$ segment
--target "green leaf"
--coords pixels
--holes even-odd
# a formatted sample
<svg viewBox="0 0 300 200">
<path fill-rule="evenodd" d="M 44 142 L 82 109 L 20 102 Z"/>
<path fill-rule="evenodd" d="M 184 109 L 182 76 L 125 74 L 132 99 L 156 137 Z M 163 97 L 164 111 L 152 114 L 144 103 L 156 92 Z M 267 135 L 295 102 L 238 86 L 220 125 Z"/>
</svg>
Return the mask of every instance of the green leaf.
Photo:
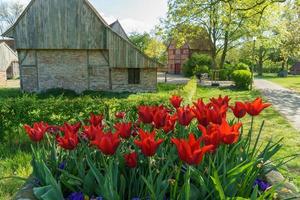
<svg viewBox="0 0 300 200">
<path fill-rule="evenodd" d="M 216 190 L 218 191 L 220 199 L 223 200 L 225 200 L 226 199 L 223 188 L 220 181 L 217 171 L 214 168 L 213 173 L 213 177 L 210 178 L 213 180 L 215 187 Z"/>
</svg>

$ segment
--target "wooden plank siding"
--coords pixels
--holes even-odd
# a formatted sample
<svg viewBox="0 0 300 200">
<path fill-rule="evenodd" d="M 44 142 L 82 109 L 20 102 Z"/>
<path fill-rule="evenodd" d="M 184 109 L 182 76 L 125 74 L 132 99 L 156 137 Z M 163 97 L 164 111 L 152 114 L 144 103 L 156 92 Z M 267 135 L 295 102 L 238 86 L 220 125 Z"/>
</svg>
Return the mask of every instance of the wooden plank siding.
<svg viewBox="0 0 300 200">
<path fill-rule="evenodd" d="M 87 0 L 32 0 L 15 24 L 6 32 L 2 35 L 9 37 L 15 38 L 16 42 L 16 49 L 46 50 L 85 50 L 109 50 L 109 67 L 126 68 L 155 68 L 163 66 L 142 53 L 142 52 L 129 41 L 113 30 L 101 17 Z"/>
<path fill-rule="evenodd" d="M 123 68 L 152 68 L 161 67 L 161 64 L 158 63 L 151 59 L 146 56 L 135 47 L 132 43 L 127 41 L 119 35 L 110 29 L 109 28 L 107 29 L 108 45 L 110 54 L 109 55 L 109 59 L 110 67 Z"/>
<path fill-rule="evenodd" d="M 98 17 L 88 5 L 82 2 L 82 0 L 33 0 L 32 4 L 22 16 L 13 29 L 9 30 L 5 35 L 16 39 L 16 48 L 19 49 L 106 49 L 107 47 L 106 26 Z"/>
</svg>

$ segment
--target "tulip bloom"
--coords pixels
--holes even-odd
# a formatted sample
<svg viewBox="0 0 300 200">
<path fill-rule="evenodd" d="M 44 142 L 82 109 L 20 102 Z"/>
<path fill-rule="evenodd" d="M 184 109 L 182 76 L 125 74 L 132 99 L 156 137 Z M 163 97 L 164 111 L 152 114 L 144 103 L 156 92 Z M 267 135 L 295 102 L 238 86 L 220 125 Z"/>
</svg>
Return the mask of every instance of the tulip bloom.
<svg viewBox="0 0 300 200">
<path fill-rule="evenodd" d="M 103 130 L 103 128 L 99 126 L 95 126 L 91 125 L 93 126 L 84 126 L 83 129 L 84 129 L 83 132 L 83 136 L 88 139 L 90 140 L 94 140 L 95 139 L 97 134 L 101 134 Z"/>
<path fill-rule="evenodd" d="M 175 143 L 178 152 L 179 158 L 183 161 L 190 165 L 198 165 L 202 160 L 205 153 L 213 149 L 214 147 L 213 145 L 205 146 L 201 148 L 200 145 L 201 139 L 196 139 L 193 133 L 191 133 L 188 140 L 182 139 L 172 138 L 171 141 L 174 145 Z"/>
<path fill-rule="evenodd" d="M 239 119 L 244 117 L 246 114 L 247 113 L 245 104 L 241 102 L 235 102 L 235 106 L 229 106 L 236 118 L 240 118 Z"/>
<path fill-rule="evenodd" d="M 228 107 L 228 106 L 230 99 L 228 96 L 224 96 L 223 99 L 221 95 L 220 94 L 218 98 L 212 98 L 210 99 L 211 103 L 220 107 L 224 106 Z"/>
<path fill-rule="evenodd" d="M 131 135 L 132 132 L 131 131 L 132 123 L 130 122 L 128 123 L 116 123 L 114 126 L 115 130 L 116 128 L 116 133 L 120 135 L 123 139 L 128 139 Z"/>
<path fill-rule="evenodd" d="M 124 155 L 125 163 L 129 168 L 133 168 L 137 167 L 138 154 L 136 152 L 132 152 L 134 153 L 126 154 Z"/>
<path fill-rule="evenodd" d="M 246 106 L 247 113 L 252 116 L 256 116 L 260 114 L 264 109 L 272 105 L 269 103 L 262 103 L 262 98 L 258 98 L 260 97 L 256 98 L 253 102 L 247 102 L 245 106 Z"/>
<path fill-rule="evenodd" d="M 90 113 L 90 117 L 89 121 L 90 125 L 97 126 L 102 126 L 102 122 L 104 118 L 104 116 L 102 115 L 96 115 L 92 113 Z"/>
<path fill-rule="evenodd" d="M 195 116 L 193 112 L 192 113 L 192 109 L 188 106 L 184 106 L 186 107 L 181 107 L 177 109 L 177 113 L 179 125 L 180 124 L 184 126 L 188 126 L 191 122 Z"/>
<path fill-rule="evenodd" d="M 126 115 L 126 113 L 124 112 L 117 112 L 115 115 L 116 118 L 120 119 L 124 119 Z"/>
<path fill-rule="evenodd" d="M 163 127 L 165 125 L 167 116 L 169 115 L 167 110 L 163 107 L 161 106 L 156 108 L 153 114 L 153 123 L 154 127 L 158 129 Z"/>
<path fill-rule="evenodd" d="M 79 122 L 77 123 L 72 125 L 68 123 L 63 123 L 65 124 L 61 127 L 60 128 L 61 131 L 70 130 L 68 131 L 74 132 L 78 132 L 81 127 L 81 122 Z"/>
<path fill-rule="evenodd" d="M 203 101 L 203 99 L 198 99 L 198 101 L 193 103 L 194 105 L 192 109 L 193 112 L 198 122 L 204 126 L 207 126 L 209 123 L 207 116 L 207 110 L 209 105 L 206 105 Z"/>
<path fill-rule="evenodd" d="M 227 107 L 224 105 L 220 107 L 216 105 L 211 106 L 213 107 L 207 109 L 206 112 L 206 114 L 208 122 L 210 122 L 216 124 L 221 124 L 223 119 L 227 118 L 226 117 Z"/>
<path fill-rule="evenodd" d="M 164 127 L 161 128 L 163 129 L 165 133 L 169 133 L 174 130 L 176 121 L 177 121 L 177 116 L 175 115 L 169 116 L 171 115 L 167 115 L 166 120 Z"/>
<path fill-rule="evenodd" d="M 202 126 L 204 125 L 199 124 L 198 127 L 198 128 L 202 133 L 202 138 L 205 145 L 213 145 L 214 147 L 215 148 L 211 150 L 215 150 L 222 142 L 222 138 L 221 134 L 219 130 L 219 126 L 215 124 L 211 124 L 206 127 Z"/>
<path fill-rule="evenodd" d="M 222 124 L 219 126 L 219 130 L 221 134 L 223 144 L 232 144 L 237 142 L 239 138 L 240 133 L 239 130 L 242 125 L 242 123 L 238 123 L 233 125 L 234 126 L 230 126 L 226 120 L 223 120 Z"/>
<path fill-rule="evenodd" d="M 149 106 L 139 106 L 138 109 L 139 120 L 142 122 L 147 124 L 152 123 L 153 119 L 153 107 Z"/>
<path fill-rule="evenodd" d="M 172 104 L 174 108 L 178 109 L 180 106 L 183 100 L 184 99 L 179 96 L 173 95 L 170 99 L 170 103 Z"/>
<path fill-rule="evenodd" d="M 118 134 L 106 133 L 104 135 L 103 131 L 102 133 L 96 135 L 96 136 L 95 140 L 91 141 L 91 144 L 96 146 L 103 154 L 108 155 L 114 155 L 120 143 L 119 135 Z"/>
<path fill-rule="evenodd" d="M 38 142 L 42 140 L 48 128 L 48 124 L 43 122 L 39 122 L 41 123 L 35 123 L 34 122 L 33 127 L 28 126 L 30 125 L 25 124 L 24 127 L 25 130 L 30 139 L 35 142 Z"/>
<path fill-rule="evenodd" d="M 144 155 L 149 157 L 153 156 L 156 152 L 159 146 L 164 140 L 162 139 L 155 140 L 156 133 L 154 131 L 150 133 L 146 132 L 141 129 L 140 128 L 139 133 L 140 140 L 135 140 L 134 142 L 141 150 Z"/>
<path fill-rule="evenodd" d="M 60 128 L 61 130 L 64 134 L 64 136 L 57 135 L 56 140 L 57 141 L 59 146 L 63 148 L 68 150 L 72 150 L 76 148 L 79 142 L 78 135 L 78 124 L 77 126 L 73 126 L 66 123 Z"/>
</svg>

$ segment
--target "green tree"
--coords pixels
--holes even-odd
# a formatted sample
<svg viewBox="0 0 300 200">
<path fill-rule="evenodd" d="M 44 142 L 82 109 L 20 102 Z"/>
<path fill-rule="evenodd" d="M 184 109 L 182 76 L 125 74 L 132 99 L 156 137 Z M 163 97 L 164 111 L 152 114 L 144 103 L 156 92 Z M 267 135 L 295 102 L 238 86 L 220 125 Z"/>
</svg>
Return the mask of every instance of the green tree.
<svg viewBox="0 0 300 200">
<path fill-rule="evenodd" d="M 151 39 L 151 38 L 150 34 L 145 32 L 141 34 L 136 32 L 134 32 L 129 35 L 129 37 L 130 41 L 136 46 L 143 52 L 145 52 L 146 49 L 150 43 Z"/>
<path fill-rule="evenodd" d="M 155 59 L 157 61 L 164 63 L 166 62 L 166 45 L 156 37 L 152 36 L 148 33 L 145 33 L 147 32 L 141 34 L 136 32 L 135 32 L 131 34 L 130 34 L 129 38 L 131 42 L 135 45 L 144 53 L 151 58 Z"/>
<path fill-rule="evenodd" d="M 189 36 L 191 32 L 189 29 L 192 26 L 197 26 L 203 28 L 207 33 L 212 45 L 211 57 L 213 61 L 213 67 L 216 68 L 218 67 L 223 68 L 228 51 L 238 46 L 248 38 L 252 36 L 253 29 L 259 26 L 262 17 L 267 8 L 274 5 L 275 2 L 280 2 L 285 0 L 249 0 L 245 1 L 235 0 L 230 0 L 226 1 L 222 0 L 168 0 L 168 16 L 164 23 L 166 28 L 169 32 L 173 32 L 179 26 L 185 37 Z M 219 54 L 219 63 L 217 60 Z"/>
</svg>

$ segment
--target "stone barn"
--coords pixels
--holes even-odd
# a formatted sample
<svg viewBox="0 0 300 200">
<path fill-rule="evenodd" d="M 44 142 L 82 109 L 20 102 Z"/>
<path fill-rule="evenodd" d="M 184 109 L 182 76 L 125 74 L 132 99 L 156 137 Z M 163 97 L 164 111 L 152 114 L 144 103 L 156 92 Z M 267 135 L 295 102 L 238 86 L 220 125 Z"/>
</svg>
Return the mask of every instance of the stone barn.
<svg viewBox="0 0 300 200">
<path fill-rule="evenodd" d="M 21 87 L 23 91 L 32 92 L 40 92 L 55 88 L 60 88 L 73 90 L 79 93 L 87 90 L 124 92 L 122 91 L 135 92 L 155 91 L 157 83 L 157 68 L 162 66 L 145 55 L 134 46 L 127 38 L 120 34 L 118 25 L 113 29 L 114 25 L 108 25 L 91 4 L 88 0 L 32 0 L 13 26 L 4 33 L 3 36 L 15 39 L 16 47 L 19 57 L 20 67 Z"/>
<path fill-rule="evenodd" d="M 11 79 L 19 77 L 19 70 L 18 57 L 16 53 L 4 42 L 1 42 L 0 45 L 0 86 L 5 86 L 7 81 L 7 79 Z"/>
</svg>

